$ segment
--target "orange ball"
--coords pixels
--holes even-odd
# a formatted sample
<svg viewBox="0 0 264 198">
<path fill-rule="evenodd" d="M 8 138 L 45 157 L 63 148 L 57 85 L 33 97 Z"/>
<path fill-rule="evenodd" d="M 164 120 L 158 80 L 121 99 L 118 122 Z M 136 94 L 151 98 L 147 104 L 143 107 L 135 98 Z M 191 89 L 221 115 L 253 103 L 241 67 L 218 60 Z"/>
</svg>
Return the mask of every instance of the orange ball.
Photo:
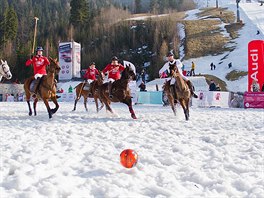
<svg viewBox="0 0 264 198">
<path fill-rule="evenodd" d="M 127 150 L 123 150 L 120 155 L 120 162 L 123 166 L 127 168 L 131 168 L 135 166 L 137 163 L 138 159 L 138 155 L 134 150 L 130 149 L 125 149 Z"/>
</svg>

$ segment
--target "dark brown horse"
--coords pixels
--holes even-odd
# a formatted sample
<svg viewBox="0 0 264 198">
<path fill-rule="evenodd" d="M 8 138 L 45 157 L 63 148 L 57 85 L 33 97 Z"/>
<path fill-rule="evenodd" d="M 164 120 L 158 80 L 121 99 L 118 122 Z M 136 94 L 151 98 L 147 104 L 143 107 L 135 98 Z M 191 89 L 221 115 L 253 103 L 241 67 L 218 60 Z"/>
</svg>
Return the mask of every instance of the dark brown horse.
<svg viewBox="0 0 264 198">
<path fill-rule="evenodd" d="M 88 110 L 87 105 L 87 101 L 88 97 L 90 98 L 94 98 L 96 106 L 97 113 L 98 112 L 102 109 L 104 105 L 99 97 L 99 92 L 98 94 L 99 85 L 100 87 L 103 83 L 103 79 L 100 71 L 99 74 L 99 75 L 97 80 L 93 81 L 90 85 L 90 86 L 89 90 L 86 90 L 85 88 L 86 82 L 79 83 L 75 88 L 76 90 L 76 97 L 74 105 L 74 107 L 73 112 L 74 110 L 75 112 L 77 103 L 81 97 L 82 95 L 84 99 L 84 106 L 87 112 Z M 98 99 L 100 100 L 101 104 L 100 109 L 98 106 Z M 91 92 L 89 92 L 90 89 Z"/>
<path fill-rule="evenodd" d="M 176 105 L 175 101 L 179 102 L 181 105 L 183 109 L 185 115 L 185 119 L 188 120 L 189 120 L 189 105 L 191 94 L 187 84 L 178 72 L 176 72 L 172 75 L 175 79 L 175 94 L 173 94 L 170 88 L 170 80 L 166 82 L 164 86 L 164 90 L 166 93 L 171 107 L 174 113 L 175 116 L 176 114 Z M 175 97 L 174 95 L 176 95 L 176 99 Z"/>
<path fill-rule="evenodd" d="M 39 85 L 38 92 L 35 98 L 34 99 L 33 108 L 34 106 L 34 114 L 36 117 L 36 106 L 39 99 L 42 99 L 45 104 L 46 107 L 48 112 L 49 118 L 52 118 L 52 115 L 57 111 L 59 107 L 56 96 L 56 91 L 55 76 L 60 70 L 61 69 L 57 60 L 58 59 L 52 59 L 50 56 L 49 61 L 50 59 L 50 64 L 48 68 L 47 69 L 47 75 L 44 75 L 41 80 Z M 24 84 L 24 88 L 26 95 L 26 99 L 29 109 L 29 116 L 33 115 L 32 114 L 32 111 L 30 103 L 30 96 L 34 94 L 34 93 L 30 91 L 30 85 L 31 83 L 34 79 L 34 77 L 29 77 L 31 78 L 26 79 Z M 49 105 L 49 98 L 55 104 L 55 108 L 51 109 Z"/>
<path fill-rule="evenodd" d="M 113 112 L 110 106 L 111 102 L 119 102 L 123 103 L 127 105 L 131 114 L 132 119 L 137 119 L 132 106 L 132 97 L 130 91 L 128 87 L 128 84 L 130 80 L 135 80 L 136 76 L 133 70 L 128 66 L 127 66 L 122 73 L 122 75 L 120 79 L 113 82 L 112 89 L 112 93 L 113 97 L 111 98 L 109 97 L 108 84 L 109 83 L 106 83 L 102 84 L 99 88 L 99 96 L 101 100 L 105 105 L 107 110 L 113 113 Z"/>
</svg>

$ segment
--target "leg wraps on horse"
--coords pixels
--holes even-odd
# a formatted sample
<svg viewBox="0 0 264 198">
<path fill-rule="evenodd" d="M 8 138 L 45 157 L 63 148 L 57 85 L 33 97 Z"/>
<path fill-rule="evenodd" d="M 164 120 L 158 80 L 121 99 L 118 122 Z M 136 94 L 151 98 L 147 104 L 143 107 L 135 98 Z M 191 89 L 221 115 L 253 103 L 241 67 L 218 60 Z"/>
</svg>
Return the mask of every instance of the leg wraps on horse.
<svg viewBox="0 0 264 198">
<path fill-rule="evenodd" d="M 186 82 L 190 90 L 191 94 L 194 98 L 198 98 L 198 97 L 194 92 L 194 87 L 190 80 L 189 80 Z"/>
</svg>

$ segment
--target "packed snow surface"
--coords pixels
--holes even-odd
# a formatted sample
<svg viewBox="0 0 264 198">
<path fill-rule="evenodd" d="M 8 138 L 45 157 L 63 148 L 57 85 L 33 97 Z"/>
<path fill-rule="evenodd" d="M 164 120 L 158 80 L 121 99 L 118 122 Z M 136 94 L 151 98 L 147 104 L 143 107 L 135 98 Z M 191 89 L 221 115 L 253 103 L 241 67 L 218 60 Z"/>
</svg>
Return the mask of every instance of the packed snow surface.
<svg viewBox="0 0 264 198">
<path fill-rule="evenodd" d="M 84 111 L 83 103 L 78 104 L 76 112 L 72 112 L 73 103 L 60 103 L 60 108 L 53 118 L 49 119 L 44 103 L 40 102 L 37 107 L 39 115 L 29 117 L 26 102 L 0 102 L 0 109 L 1 147 L 0 192 L 1 198 L 20 197 L 24 198 L 65 197 L 77 198 L 98 197 L 260 197 L 264 197 L 263 184 L 263 176 L 264 114 L 263 109 L 232 109 L 210 108 L 190 108 L 190 121 L 185 121 L 182 109 L 178 107 L 176 118 L 169 107 L 157 106 L 135 105 L 134 110 L 139 119 L 133 120 L 130 116 L 128 109 L 124 104 L 112 104 L 115 114 L 106 113 L 105 108 L 96 114 L 94 104 L 89 104 L 89 112 Z M 139 155 L 138 165 L 131 169 L 127 169 L 120 165 L 119 154 L 126 148 L 134 149 Z"/>
</svg>

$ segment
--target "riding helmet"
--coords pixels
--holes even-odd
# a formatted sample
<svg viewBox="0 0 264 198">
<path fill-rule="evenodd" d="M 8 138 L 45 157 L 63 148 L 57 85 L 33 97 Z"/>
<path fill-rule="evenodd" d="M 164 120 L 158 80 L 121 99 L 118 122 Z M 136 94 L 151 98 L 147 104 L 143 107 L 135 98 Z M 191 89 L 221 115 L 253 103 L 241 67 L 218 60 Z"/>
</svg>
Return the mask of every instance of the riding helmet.
<svg viewBox="0 0 264 198">
<path fill-rule="evenodd" d="M 36 49 L 36 53 L 38 51 L 44 51 L 44 49 L 40 46 L 39 45 Z"/>
<path fill-rule="evenodd" d="M 112 61 L 118 61 L 118 60 L 117 56 L 113 56 L 112 59 Z"/>
</svg>

